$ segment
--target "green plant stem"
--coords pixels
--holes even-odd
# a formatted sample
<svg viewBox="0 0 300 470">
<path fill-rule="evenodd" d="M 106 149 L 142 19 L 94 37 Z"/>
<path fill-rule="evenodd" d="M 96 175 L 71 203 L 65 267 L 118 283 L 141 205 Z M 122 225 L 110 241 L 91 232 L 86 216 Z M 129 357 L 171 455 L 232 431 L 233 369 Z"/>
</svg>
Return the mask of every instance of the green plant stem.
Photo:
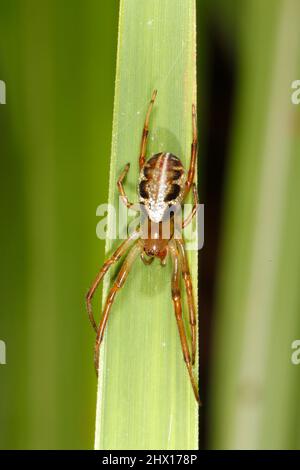
<svg viewBox="0 0 300 470">
<path fill-rule="evenodd" d="M 198 435 L 197 427 L 198 407 L 195 401 L 182 355 L 170 292 L 171 269 L 170 262 L 163 270 L 158 263 L 146 267 L 139 259 L 135 264 L 124 287 L 117 297 L 113 306 L 100 356 L 100 372 L 97 407 L 95 449 L 193 449 L 197 447 Z M 117 178 L 128 161 L 131 165 L 125 185 L 130 200 L 137 201 L 138 159 L 140 140 L 146 111 L 153 89 L 158 89 L 158 95 L 151 118 L 148 155 L 162 151 L 169 151 L 180 157 L 187 169 L 189 163 L 192 134 L 192 122 L 191 115 L 192 103 L 196 101 L 196 51 L 195 0 L 122 0 L 120 6 L 119 34 L 110 179 L 109 203 L 118 208 Z M 196 294 L 197 270 L 197 253 L 191 252 L 189 256 Z M 109 286 L 120 264 L 107 275 L 104 285 L 103 300 L 107 295 Z M 112 242 L 108 238 L 106 248 L 107 255 L 119 244 L 120 240 Z M 113 217 L 109 213 L 108 231 L 112 230 Z"/>
</svg>

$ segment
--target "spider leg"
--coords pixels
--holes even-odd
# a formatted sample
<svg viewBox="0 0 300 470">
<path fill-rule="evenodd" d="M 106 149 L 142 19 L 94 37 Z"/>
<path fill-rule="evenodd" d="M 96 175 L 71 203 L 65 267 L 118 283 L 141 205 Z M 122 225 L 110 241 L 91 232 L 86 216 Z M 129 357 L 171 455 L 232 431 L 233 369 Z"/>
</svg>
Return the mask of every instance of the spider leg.
<svg viewBox="0 0 300 470">
<path fill-rule="evenodd" d="M 153 106 L 157 94 L 157 90 L 154 90 L 151 98 L 146 116 L 142 135 L 139 160 L 139 165 L 140 169 L 142 168 L 145 162 L 146 151 L 147 139 L 149 131 L 149 124 L 150 116 Z"/>
<path fill-rule="evenodd" d="M 103 337 L 109 316 L 113 302 L 117 293 L 123 286 L 125 282 L 133 264 L 137 257 L 141 252 L 141 247 L 137 242 L 131 249 L 126 257 L 115 281 L 108 294 L 104 308 L 102 317 L 97 331 L 94 356 L 94 362 L 97 375 L 98 375 L 99 363 L 99 353 L 100 347 Z"/>
<path fill-rule="evenodd" d="M 172 289 L 172 298 L 174 306 L 175 314 L 176 319 L 181 343 L 182 350 L 184 358 L 189 375 L 194 394 L 197 401 L 201 404 L 199 396 L 198 388 L 196 380 L 193 374 L 192 368 L 192 364 L 187 341 L 182 315 L 181 295 L 180 288 L 180 274 L 181 268 L 180 263 L 180 259 L 177 247 L 175 243 L 170 242 L 171 253 L 173 262 Z"/>
<path fill-rule="evenodd" d="M 123 181 L 126 176 L 128 172 L 130 167 L 130 163 L 127 163 L 124 169 L 119 177 L 117 181 L 117 187 L 123 202 L 127 208 L 132 208 L 132 207 L 134 204 L 130 202 L 129 201 L 124 189 L 123 185 Z"/>
<path fill-rule="evenodd" d="M 108 260 L 106 260 L 94 281 L 86 296 L 86 304 L 89 318 L 92 325 L 96 333 L 98 329 L 93 313 L 92 306 L 92 299 L 95 292 L 101 281 L 108 270 L 112 265 L 120 259 L 120 258 L 126 251 L 129 247 L 132 241 L 136 239 L 139 235 L 138 231 L 135 231 L 125 240 L 121 244 Z"/>
<path fill-rule="evenodd" d="M 184 241 L 177 239 L 176 242 L 178 249 L 179 254 L 181 261 L 181 265 L 182 269 L 181 270 L 182 274 L 185 284 L 186 289 L 189 312 L 189 322 L 191 327 L 192 345 L 192 366 L 195 362 L 196 350 L 197 337 L 196 320 L 196 314 L 194 298 L 193 291 L 192 281 L 190 273 L 188 261 L 184 244 Z"/>
<path fill-rule="evenodd" d="M 182 227 L 183 229 L 191 222 L 197 211 L 197 206 L 199 202 L 198 198 L 197 187 L 195 182 L 193 185 L 193 196 L 194 202 L 191 213 L 188 216 L 184 221 L 183 219 Z"/>
<path fill-rule="evenodd" d="M 196 113 L 196 109 L 194 103 L 192 106 L 192 117 L 193 135 L 193 139 L 191 147 L 191 156 L 190 165 L 189 169 L 185 186 L 185 191 L 184 196 L 186 196 L 189 192 L 193 183 L 195 171 L 197 154 L 198 141 L 197 132 Z"/>
</svg>

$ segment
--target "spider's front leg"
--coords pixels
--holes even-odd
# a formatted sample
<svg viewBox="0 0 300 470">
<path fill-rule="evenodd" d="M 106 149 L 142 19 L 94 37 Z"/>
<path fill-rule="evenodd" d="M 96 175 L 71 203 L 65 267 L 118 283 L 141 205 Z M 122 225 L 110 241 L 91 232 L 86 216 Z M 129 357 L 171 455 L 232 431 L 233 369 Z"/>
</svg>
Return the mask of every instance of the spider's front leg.
<svg viewBox="0 0 300 470">
<path fill-rule="evenodd" d="M 192 368 L 192 364 L 185 330 L 182 315 L 181 293 L 180 290 L 180 271 L 181 273 L 180 256 L 176 245 L 173 239 L 170 243 L 170 250 L 173 262 L 172 290 L 172 296 L 177 324 L 181 343 L 182 350 L 184 358 L 196 400 L 201 404 L 199 396 L 198 388 L 196 380 L 193 374 Z"/>
<path fill-rule="evenodd" d="M 98 286 L 110 267 L 119 260 L 122 255 L 126 252 L 133 240 L 136 240 L 139 236 L 139 232 L 135 231 L 125 240 L 121 244 L 108 260 L 104 264 L 95 279 L 93 283 L 86 296 L 86 304 L 89 318 L 93 328 L 97 333 L 98 327 L 95 320 L 93 313 L 92 306 L 92 299 Z"/>
<path fill-rule="evenodd" d="M 142 248 L 139 243 L 136 243 L 131 249 L 124 261 L 124 262 L 113 285 L 110 290 L 108 295 L 106 301 L 99 327 L 98 326 L 96 341 L 95 345 L 94 362 L 97 375 L 98 375 L 99 363 L 99 353 L 101 342 L 102 342 L 105 330 L 113 302 L 117 293 L 123 286 L 131 269 L 133 264 L 136 259 L 141 253 Z"/>
<path fill-rule="evenodd" d="M 178 239 L 176 242 L 177 245 L 182 267 L 181 269 L 186 289 L 188 306 L 189 312 L 189 321 L 191 329 L 192 345 L 192 366 L 195 362 L 196 352 L 197 335 L 196 322 L 196 314 L 192 283 L 187 256 L 183 240 Z"/>
</svg>

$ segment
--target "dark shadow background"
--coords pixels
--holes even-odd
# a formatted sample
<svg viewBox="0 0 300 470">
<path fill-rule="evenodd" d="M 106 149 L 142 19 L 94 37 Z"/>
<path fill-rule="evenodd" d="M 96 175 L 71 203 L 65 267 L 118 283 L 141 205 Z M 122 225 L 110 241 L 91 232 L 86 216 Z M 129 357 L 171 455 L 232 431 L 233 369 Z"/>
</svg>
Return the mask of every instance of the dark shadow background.
<svg viewBox="0 0 300 470">
<path fill-rule="evenodd" d="M 198 2 L 197 19 L 199 33 L 197 42 L 198 58 L 198 77 L 205 77 L 203 83 L 199 82 L 198 95 L 198 118 L 199 138 L 198 175 L 200 200 L 205 206 L 205 243 L 203 248 L 199 253 L 199 277 L 198 284 L 199 304 L 200 384 L 204 405 L 200 413 L 200 448 L 206 448 L 207 444 L 209 422 L 208 418 L 209 400 L 208 385 L 210 381 L 212 337 L 214 319 L 216 292 L 216 283 L 218 267 L 224 195 L 224 187 L 229 156 L 230 136 L 234 104 L 236 80 L 236 60 L 234 47 L 224 37 L 222 26 L 216 19 L 214 13 L 206 2 Z"/>
</svg>

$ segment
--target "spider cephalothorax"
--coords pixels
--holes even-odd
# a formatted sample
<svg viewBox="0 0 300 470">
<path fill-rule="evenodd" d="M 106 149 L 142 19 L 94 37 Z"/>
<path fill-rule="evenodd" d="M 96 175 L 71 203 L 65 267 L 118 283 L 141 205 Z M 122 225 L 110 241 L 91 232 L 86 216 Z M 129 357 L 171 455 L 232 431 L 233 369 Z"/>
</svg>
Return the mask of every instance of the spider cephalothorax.
<svg viewBox="0 0 300 470">
<path fill-rule="evenodd" d="M 134 261 L 139 257 L 146 264 L 151 264 L 156 256 L 164 266 L 168 255 L 172 258 L 173 270 L 171 290 L 175 313 L 182 350 L 192 386 L 197 401 L 199 401 L 198 387 L 192 369 L 195 361 L 196 349 L 196 313 L 191 279 L 183 237 L 175 237 L 175 225 L 173 208 L 180 207 L 193 186 L 194 204 L 191 213 L 185 220 L 180 222 L 180 228 L 183 228 L 190 223 L 197 210 L 197 192 L 194 180 L 197 151 L 197 135 L 195 106 L 192 107 L 193 138 L 191 150 L 191 158 L 189 170 L 187 176 L 179 158 L 168 152 L 162 152 L 152 156 L 147 162 L 145 157 L 150 115 L 157 92 L 154 90 L 146 117 L 142 136 L 139 160 L 140 175 L 138 189 L 140 203 L 144 209 L 144 216 L 139 227 L 122 243 L 102 267 L 86 297 L 89 317 L 93 327 L 97 333 L 94 359 L 96 371 L 98 372 L 99 362 L 99 351 L 113 302 L 116 294 L 123 286 Z M 96 289 L 111 265 L 120 259 L 128 250 L 128 253 L 106 300 L 102 317 L 98 327 L 93 315 L 91 301 Z M 182 312 L 180 285 L 181 275 L 185 284 L 187 295 L 191 336 L 191 354 L 188 344 Z M 129 208 L 135 207 L 127 198 L 123 185 L 123 181 L 131 166 L 127 163 L 119 178 L 117 184 L 123 202 Z"/>
</svg>

